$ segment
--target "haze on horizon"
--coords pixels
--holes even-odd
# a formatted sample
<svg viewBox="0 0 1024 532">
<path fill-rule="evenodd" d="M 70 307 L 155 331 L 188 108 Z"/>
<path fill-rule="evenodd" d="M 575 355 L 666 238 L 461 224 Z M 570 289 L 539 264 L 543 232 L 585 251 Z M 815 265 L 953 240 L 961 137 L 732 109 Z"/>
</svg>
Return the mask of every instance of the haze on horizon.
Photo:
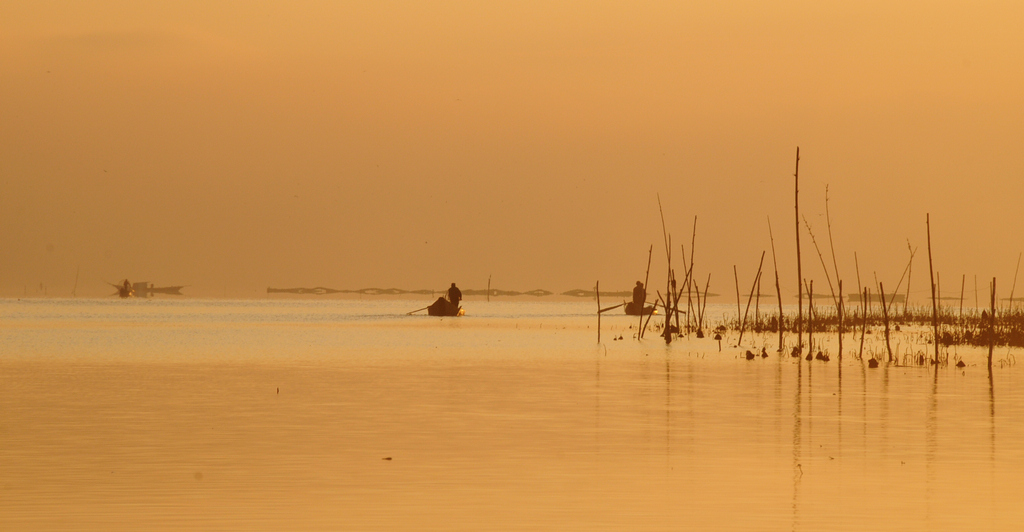
<svg viewBox="0 0 1024 532">
<path fill-rule="evenodd" d="M 691 223 L 697 217 L 696 276 L 712 275 L 712 291 L 730 294 L 733 264 L 748 284 L 765 249 L 771 274 L 767 217 L 772 219 L 784 294 L 795 293 L 793 169 L 795 147 L 801 146 L 801 207 L 820 245 L 828 246 L 824 215 L 826 184 L 840 269 L 848 288 L 855 282 L 854 251 L 863 277 L 895 285 L 908 259 L 907 240 L 920 250 L 914 265 L 915 293 L 926 292 L 925 213 L 931 213 L 934 256 L 944 293 L 977 274 L 981 291 L 994 275 L 1005 298 L 1024 242 L 1024 98 L 1024 5 L 1018 2 L 651 2 L 289 2 L 63 2 L 11 0 L 0 5 L 0 296 L 70 295 L 79 268 L 78 296 L 103 296 L 122 278 L 188 286 L 188 296 L 263 296 L 267 286 L 443 288 L 453 281 L 466 288 L 483 288 L 490 274 L 496 287 L 515 290 L 590 288 L 596 279 L 611 290 L 626 290 L 643 274 L 649 245 L 655 245 L 653 280 L 665 275 L 658 194 L 676 247 L 689 244 Z M 805 275 L 826 286 L 809 237 L 802 236 Z"/>
</svg>

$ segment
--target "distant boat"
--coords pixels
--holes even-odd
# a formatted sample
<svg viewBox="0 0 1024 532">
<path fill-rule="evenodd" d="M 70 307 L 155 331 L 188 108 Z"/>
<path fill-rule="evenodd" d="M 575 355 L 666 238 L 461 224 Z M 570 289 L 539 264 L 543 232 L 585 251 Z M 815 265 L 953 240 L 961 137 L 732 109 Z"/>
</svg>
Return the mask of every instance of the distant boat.
<svg viewBox="0 0 1024 532">
<path fill-rule="evenodd" d="M 112 295 L 117 295 L 123 299 L 135 296 L 135 292 L 130 282 L 126 278 L 121 284 L 109 283 L 117 292 Z"/>
<path fill-rule="evenodd" d="M 433 316 L 448 316 L 452 317 L 463 316 L 465 313 L 461 306 L 455 305 L 443 297 L 439 297 L 433 304 L 427 307 L 428 315 Z"/>
<path fill-rule="evenodd" d="M 118 291 L 112 295 L 117 295 L 121 298 L 138 297 L 144 298 L 151 297 L 155 294 L 182 295 L 181 290 L 185 285 L 177 286 L 157 287 L 148 282 L 139 282 L 131 283 L 126 279 L 120 284 L 108 283 Z"/>
<path fill-rule="evenodd" d="M 148 282 L 142 281 L 144 282 L 136 282 L 132 284 L 132 289 L 136 297 L 151 297 L 155 294 L 179 295 L 183 295 L 181 291 L 185 285 L 177 286 L 158 287 Z"/>
<path fill-rule="evenodd" d="M 636 306 L 633 302 L 629 302 L 624 305 L 625 314 L 630 315 L 636 316 L 643 315 L 650 315 L 656 313 L 656 310 L 654 306 L 645 306 L 642 310 Z"/>
</svg>

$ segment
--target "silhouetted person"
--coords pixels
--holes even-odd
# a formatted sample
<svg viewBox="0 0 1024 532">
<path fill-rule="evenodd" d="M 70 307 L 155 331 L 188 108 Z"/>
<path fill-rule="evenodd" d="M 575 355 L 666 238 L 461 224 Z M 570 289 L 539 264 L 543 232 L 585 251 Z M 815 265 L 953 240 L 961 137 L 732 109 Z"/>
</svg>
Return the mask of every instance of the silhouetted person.
<svg viewBox="0 0 1024 532">
<path fill-rule="evenodd" d="M 645 288 L 642 282 L 637 281 L 635 286 L 633 290 L 633 306 L 637 309 L 642 309 L 645 302 L 646 297 L 646 293 Z"/>
<path fill-rule="evenodd" d="M 451 303 L 457 307 L 462 299 L 462 294 L 460 290 L 453 281 L 448 291 L 448 298 Z"/>
</svg>

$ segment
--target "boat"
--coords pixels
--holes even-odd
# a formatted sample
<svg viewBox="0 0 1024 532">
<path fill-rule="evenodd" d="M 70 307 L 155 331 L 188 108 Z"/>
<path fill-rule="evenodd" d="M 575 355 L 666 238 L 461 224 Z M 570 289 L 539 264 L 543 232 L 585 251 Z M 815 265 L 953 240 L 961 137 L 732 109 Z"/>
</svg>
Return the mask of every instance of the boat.
<svg viewBox="0 0 1024 532">
<path fill-rule="evenodd" d="M 636 305 L 632 302 L 627 302 L 624 306 L 625 314 L 635 316 L 656 314 L 656 310 L 654 306 L 647 306 L 642 308 L 642 310 Z"/>
<path fill-rule="evenodd" d="M 455 317 L 465 315 L 465 311 L 462 307 L 452 303 L 443 297 L 439 297 L 434 303 L 427 307 L 428 316 L 446 316 Z"/>
</svg>

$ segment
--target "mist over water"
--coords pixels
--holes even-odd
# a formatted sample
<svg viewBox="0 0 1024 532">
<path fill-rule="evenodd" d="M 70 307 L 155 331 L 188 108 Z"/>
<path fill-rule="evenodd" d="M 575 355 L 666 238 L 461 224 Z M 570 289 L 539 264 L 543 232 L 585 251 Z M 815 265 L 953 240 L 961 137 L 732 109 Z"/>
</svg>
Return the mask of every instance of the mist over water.
<svg viewBox="0 0 1024 532">
<path fill-rule="evenodd" d="M 734 334 L 722 342 L 680 338 L 667 347 L 654 335 L 639 343 L 631 339 L 636 318 L 607 312 L 602 318 L 602 344 L 597 344 L 594 302 L 467 302 L 468 315 L 457 319 L 404 315 L 420 301 L 0 300 L 0 528 L 14 530 L 202 529 L 207 530 L 416 529 L 420 530 L 541 529 L 899 530 L 1013 530 L 1024 516 L 1020 507 L 1024 402 L 1018 366 L 997 363 L 990 375 L 983 350 L 958 348 L 968 367 L 868 367 L 854 357 L 807 363 L 773 352 L 774 335 L 756 335 L 736 349 Z M 745 360 L 744 348 L 767 345 L 769 357 Z M 713 316 L 729 311 L 712 305 Z M 1004 347 L 995 357 L 1010 360 Z"/>
</svg>

